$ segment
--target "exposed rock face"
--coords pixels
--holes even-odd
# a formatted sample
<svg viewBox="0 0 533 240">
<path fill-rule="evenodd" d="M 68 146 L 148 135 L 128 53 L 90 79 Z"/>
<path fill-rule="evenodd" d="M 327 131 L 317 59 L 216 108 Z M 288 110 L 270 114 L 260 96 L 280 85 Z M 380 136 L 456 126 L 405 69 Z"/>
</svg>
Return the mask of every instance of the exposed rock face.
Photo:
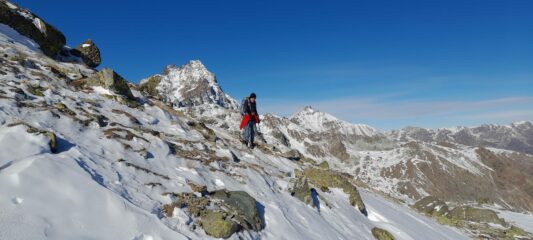
<svg viewBox="0 0 533 240">
<path fill-rule="evenodd" d="M 481 222 L 492 223 L 501 224 L 499 225 L 505 226 L 506 224 L 504 220 L 498 217 L 497 213 L 491 210 L 487 209 L 482 209 L 464 206 L 455 208 L 451 211 L 447 217 L 453 219 L 459 219 L 465 221 Z"/>
<path fill-rule="evenodd" d="M 263 229 L 264 225 L 262 221 L 257 208 L 257 204 L 256 200 L 247 193 L 243 191 L 227 191 L 221 190 L 215 192 L 211 194 L 212 198 L 222 200 L 226 206 L 230 207 L 232 211 L 233 217 L 232 219 L 245 229 L 250 229 L 255 231 L 259 231 Z"/>
<path fill-rule="evenodd" d="M 147 94 L 147 95 L 159 100 L 163 100 L 162 99 L 158 92 L 157 87 L 161 81 L 162 76 L 160 75 L 154 75 L 144 80 L 139 86 L 139 90 Z"/>
<path fill-rule="evenodd" d="M 420 142 L 408 142 L 396 150 L 385 152 L 373 152 L 361 154 L 360 161 L 356 171 L 356 177 L 361 180 L 370 179 L 365 183 L 376 186 L 380 185 L 381 178 L 396 182 L 395 186 L 388 185 L 383 191 L 392 193 L 400 198 L 417 200 L 429 195 L 434 196 L 445 201 L 462 202 L 496 203 L 502 206 L 516 209 L 529 210 L 533 209 L 528 200 L 532 198 L 530 191 L 532 185 L 531 176 L 532 170 L 531 155 L 495 151 L 482 148 L 478 149 L 464 146 L 448 147 L 436 144 Z"/>
<path fill-rule="evenodd" d="M 213 104 L 230 109 L 238 109 L 238 102 L 223 92 L 216 79 L 214 74 L 208 71 L 204 65 L 199 60 L 194 60 L 182 66 L 178 67 L 171 65 L 167 66 L 161 75 L 155 75 L 141 81 L 140 86 L 146 90 L 146 92 L 153 96 L 161 96 L 165 102 L 171 103 L 177 107 L 189 107 L 207 104 Z"/>
<path fill-rule="evenodd" d="M 111 90 L 116 93 L 124 96 L 130 99 L 135 99 L 130 89 L 126 80 L 113 70 L 108 68 L 105 68 L 100 71 L 87 78 L 86 81 L 87 86 L 100 86 Z"/>
<path fill-rule="evenodd" d="M 412 207 L 416 209 L 420 212 L 422 212 L 428 215 L 437 215 L 441 216 L 445 215 L 449 213 L 449 209 L 447 204 L 439 199 L 433 196 L 428 196 L 416 202 Z"/>
<path fill-rule="evenodd" d="M 492 194 L 486 197 L 486 201 L 500 203 L 499 199 L 504 199 L 505 203 L 501 203 L 501 204 L 520 207 L 531 211 L 533 208 L 533 184 L 533 179 L 531 176 L 533 173 L 533 156 L 527 154 L 511 153 L 512 154 L 498 153 L 482 147 L 476 149 L 479 159 L 493 171 L 487 171 L 487 175 L 492 179 L 493 189 Z"/>
<path fill-rule="evenodd" d="M 231 235 L 239 230 L 239 225 L 233 221 L 229 220 L 229 216 L 223 212 L 207 211 L 205 215 L 201 218 L 200 222 L 203 228 L 207 234 L 216 238 L 229 238 Z"/>
<path fill-rule="evenodd" d="M 88 39 L 81 44 L 76 47 L 77 48 L 73 50 L 73 54 L 77 56 L 82 58 L 83 62 L 88 66 L 92 68 L 99 66 L 101 62 L 101 58 L 99 49 L 91 39 Z"/>
<path fill-rule="evenodd" d="M 383 229 L 377 227 L 373 227 L 371 231 L 373 236 L 378 240 L 393 240 L 395 239 L 392 234 L 391 234 L 387 231 Z"/>
<path fill-rule="evenodd" d="M 47 137 L 49 140 L 48 144 L 52 153 L 56 153 L 57 151 L 57 139 L 56 135 L 52 132 L 50 131 L 40 130 L 38 129 L 25 124 L 27 127 L 27 132 L 30 133 L 37 134 L 41 134 Z"/>
<path fill-rule="evenodd" d="M 293 186 L 291 191 L 291 195 L 296 198 L 300 200 L 306 204 L 311 205 L 312 201 L 311 194 L 311 188 L 306 177 L 301 177 L 297 179 Z"/>
<path fill-rule="evenodd" d="M 41 50 L 48 56 L 53 57 L 63 48 L 66 42 L 66 38 L 61 32 L 51 25 L 47 23 L 29 11 L 7 1 L 3 0 L 0 3 L 0 23 L 7 25 L 14 29 L 21 34 L 33 40 L 39 45 Z"/>
<path fill-rule="evenodd" d="M 479 208 L 470 206 L 459 206 L 451 209 L 442 201 L 432 196 L 428 196 L 415 203 L 412 207 L 422 213 L 428 216 L 434 217 L 439 223 L 457 227 L 468 230 L 472 236 L 477 239 L 512 239 L 531 238 L 531 234 L 515 226 L 509 224 L 503 219 L 499 218 L 497 213 L 490 209 Z"/>
<path fill-rule="evenodd" d="M 242 191 L 233 191 L 219 190 L 208 194 L 204 194 L 200 197 L 192 193 L 185 193 L 173 194 L 175 198 L 174 203 L 163 205 L 162 211 L 166 217 L 172 217 L 175 208 L 187 208 L 188 212 L 197 219 L 199 223 L 208 235 L 219 238 L 228 238 L 234 233 L 243 229 L 246 230 L 261 231 L 265 226 L 263 221 L 257 208 L 258 202 L 247 193 Z M 205 187 L 192 184 L 191 188 L 196 191 L 206 192 Z"/>
<path fill-rule="evenodd" d="M 508 125 L 483 125 L 471 128 L 465 127 L 434 129 L 427 129 L 415 127 L 410 127 L 399 130 L 391 131 L 390 136 L 401 141 L 405 141 L 416 140 L 426 142 L 448 142 L 461 144 L 476 147 L 493 147 L 526 153 L 533 154 L 533 123 L 525 121 L 523 122 L 518 122 Z"/>
<path fill-rule="evenodd" d="M 366 207 L 355 185 L 350 182 L 351 177 L 349 175 L 338 172 L 332 170 L 316 168 L 308 168 L 301 172 L 296 172 L 297 181 L 292 191 L 294 196 L 309 204 L 311 196 L 307 180 L 313 185 L 320 189 L 337 188 L 341 188 L 345 193 L 349 195 L 349 201 L 351 205 L 358 208 L 361 213 L 367 215 Z"/>
</svg>

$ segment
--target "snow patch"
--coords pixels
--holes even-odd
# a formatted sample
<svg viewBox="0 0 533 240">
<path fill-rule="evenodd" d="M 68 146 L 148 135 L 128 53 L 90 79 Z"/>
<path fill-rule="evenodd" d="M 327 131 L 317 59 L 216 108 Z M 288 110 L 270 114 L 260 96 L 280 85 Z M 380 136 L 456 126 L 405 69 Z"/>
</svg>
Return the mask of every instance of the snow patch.
<svg viewBox="0 0 533 240">
<path fill-rule="evenodd" d="M 105 88 L 101 86 L 93 86 L 92 88 L 95 93 L 103 95 L 116 95 L 115 93 L 110 90 Z"/>
<path fill-rule="evenodd" d="M 13 4 L 8 1 L 5 1 L 6 4 L 9 8 L 14 9 L 18 9 L 18 6 L 17 6 Z"/>
<path fill-rule="evenodd" d="M 22 203 L 23 201 L 23 199 L 18 197 L 14 197 L 12 200 L 12 202 L 16 205 L 18 205 Z"/>
</svg>

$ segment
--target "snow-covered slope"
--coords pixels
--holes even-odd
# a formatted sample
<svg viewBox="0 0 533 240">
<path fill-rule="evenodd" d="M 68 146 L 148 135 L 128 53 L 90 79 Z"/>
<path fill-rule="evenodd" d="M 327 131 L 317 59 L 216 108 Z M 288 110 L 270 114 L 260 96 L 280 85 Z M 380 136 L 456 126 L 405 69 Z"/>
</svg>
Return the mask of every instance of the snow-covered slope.
<svg viewBox="0 0 533 240">
<path fill-rule="evenodd" d="M 230 109 L 237 109 L 238 105 L 237 101 L 232 98 L 223 92 L 220 86 L 217 82 L 214 74 L 208 71 L 206 67 L 198 60 L 193 60 L 179 67 L 172 65 L 168 65 L 162 74 L 155 75 L 141 81 L 141 85 L 147 84 L 151 81 L 157 81 L 155 89 L 160 96 L 166 101 L 172 103 L 178 107 L 189 107 L 204 104 L 215 104 Z"/>
<path fill-rule="evenodd" d="M 515 152 L 477 149 L 463 145 L 442 147 L 431 143 L 398 143 L 372 127 L 344 122 L 328 114 L 307 108 L 288 119 L 267 114 L 259 126 L 258 148 L 251 150 L 240 144 L 238 125 L 240 118 L 235 101 L 221 90 L 212 74 L 199 62 L 193 61 L 181 67 L 168 67 L 163 74 L 145 81 L 131 90 L 136 99 L 126 98 L 102 86 L 87 86 L 79 83 L 96 72 L 82 64 L 58 62 L 42 54 L 33 41 L 20 35 L 7 26 L 0 26 L 0 96 L 0 224 L 0 239 L 122 239 L 133 240 L 164 239 L 209 239 L 207 215 L 194 215 L 195 204 L 179 204 L 179 195 L 211 202 L 204 211 L 220 211 L 225 214 L 222 223 L 234 222 L 244 216 L 227 209 L 219 209 L 220 199 L 213 198 L 218 191 L 243 191 L 255 200 L 251 207 L 263 225 L 257 231 L 242 222 L 229 239 L 374 239 L 371 231 L 375 226 L 387 230 L 397 239 L 427 239 L 428 235 L 440 239 L 467 239 L 467 233 L 439 224 L 386 195 L 409 202 L 418 199 L 405 183 L 410 182 L 419 195 L 443 192 L 440 188 L 425 188 L 423 180 L 446 181 L 456 185 L 462 175 L 495 179 L 505 186 L 513 182 L 499 175 L 490 175 L 491 171 L 526 178 L 512 195 L 521 197 L 527 185 L 528 168 L 516 172 L 530 156 L 513 157 Z M 293 196 L 293 189 L 299 173 L 325 162 L 330 164 L 322 169 L 348 181 L 348 185 L 359 192 L 366 207 L 365 216 L 342 187 L 316 188 L 312 206 Z M 495 165 L 500 159 L 516 161 L 499 171 Z M 523 198 L 516 202 L 509 201 L 507 208 L 524 205 Z"/>
<path fill-rule="evenodd" d="M 306 167 L 300 163 L 257 149 L 251 151 L 243 147 L 235 136 L 236 132 L 215 127 L 217 139 L 209 140 L 194 119 L 145 98 L 136 91 L 132 92 L 144 105 L 133 108 L 110 96 L 110 92 L 100 88 L 77 90 L 71 86 L 67 74 L 54 73 L 55 69 L 67 73 L 79 73 L 90 74 L 91 70 L 77 64 L 56 62 L 24 44 L 30 40 L 8 31 L 3 26 L 0 33 L 0 47 L 8 56 L 1 56 L 0 93 L 0 157 L 0 239 L 204 239 L 211 238 L 199 227 L 194 228 L 194 217 L 185 209 L 175 208 L 172 218 L 161 215 L 161 207 L 174 200 L 164 192 L 191 192 L 190 182 L 206 186 L 209 191 L 220 189 L 245 191 L 257 200 L 266 227 L 261 232 L 243 231 L 232 235 L 231 239 L 373 239 L 370 230 L 377 225 L 391 231 L 399 239 L 421 239 L 428 233 L 448 239 L 466 239 L 463 234 L 373 194 L 364 194 L 371 218 L 367 218 L 349 203 L 346 195 L 341 191 L 323 192 L 323 197 L 328 200 L 330 207 L 323 206 L 319 211 L 292 197 L 288 189 L 292 171 Z M 56 136 L 53 146 L 47 133 L 52 133 Z"/>
</svg>

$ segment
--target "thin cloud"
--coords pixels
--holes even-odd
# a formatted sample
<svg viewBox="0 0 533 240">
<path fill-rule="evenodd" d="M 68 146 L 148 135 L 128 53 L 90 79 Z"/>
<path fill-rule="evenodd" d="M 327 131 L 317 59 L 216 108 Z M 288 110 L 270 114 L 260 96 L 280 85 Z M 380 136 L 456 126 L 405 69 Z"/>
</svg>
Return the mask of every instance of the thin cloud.
<svg viewBox="0 0 533 240">
<path fill-rule="evenodd" d="M 533 119 L 533 96 L 521 96 L 519 97 L 498 98 L 492 99 L 464 101 L 427 101 L 423 100 L 407 101 L 399 101 L 385 97 L 350 98 L 334 99 L 322 101 L 309 101 L 311 102 L 297 101 L 264 100 L 262 107 L 264 113 L 269 112 L 283 116 L 291 116 L 292 114 L 305 106 L 309 105 L 321 111 L 329 113 L 347 121 L 354 122 L 363 122 L 371 125 L 375 122 L 385 126 L 385 128 L 396 127 L 400 127 L 397 122 L 410 122 L 409 125 L 415 125 L 420 124 L 422 120 L 429 122 L 436 123 L 441 122 L 441 126 L 449 126 L 450 122 L 444 122 L 447 120 L 453 120 L 451 122 L 459 124 L 471 124 L 476 121 L 480 123 L 494 123 L 504 121 L 508 121 L 529 120 Z"/>
</svg>

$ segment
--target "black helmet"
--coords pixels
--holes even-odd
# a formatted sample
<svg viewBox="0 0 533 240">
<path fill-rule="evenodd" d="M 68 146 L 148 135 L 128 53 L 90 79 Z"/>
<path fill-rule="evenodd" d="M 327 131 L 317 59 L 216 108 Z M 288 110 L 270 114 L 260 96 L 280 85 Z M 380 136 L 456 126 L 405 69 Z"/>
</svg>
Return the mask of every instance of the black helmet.
<svg viewBox="0 0 533 240">
<path fill-rule="evenodd" d="M 249 98 L 253 98 L 256 99 L 256 94 L 255 93 L 251 93 L 249 97 Z"/>
</svg>

